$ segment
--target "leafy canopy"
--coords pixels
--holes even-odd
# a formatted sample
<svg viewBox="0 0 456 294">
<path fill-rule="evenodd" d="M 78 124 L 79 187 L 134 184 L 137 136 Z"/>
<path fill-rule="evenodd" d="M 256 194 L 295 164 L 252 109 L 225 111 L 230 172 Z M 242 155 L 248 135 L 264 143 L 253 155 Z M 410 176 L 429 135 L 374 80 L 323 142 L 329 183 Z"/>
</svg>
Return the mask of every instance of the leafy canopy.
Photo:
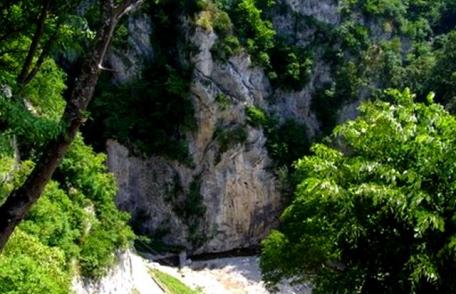
<svg viewBox="0 0 456 294">
<path fill-rule="evenodd" d="M 427 103 L 416 103 L 410 91 L 387 90 L 389 102 L 384 101 L 366 102 L 360 108 L 359 117 L 336 128 L 332 138 L 333 144 L 317 144 L 312 147 L 313 155 L 307 156 L 296 162 L 296 176 L 299 180 L 294 199 L 281 217 L 282 224 L 279 230 L 273 231 L 263 243 L 261 263 L 265 278 L 271 285 L 285 277 L 291 277 L 298 281 L 312 281 L 316 288 L 314 293 L 451 293 L 456 287 L 454 277 L 456 271 L 456 119 L 441 106 L 432 102 L 434 96 L 429 94 Z"/>
</svg>

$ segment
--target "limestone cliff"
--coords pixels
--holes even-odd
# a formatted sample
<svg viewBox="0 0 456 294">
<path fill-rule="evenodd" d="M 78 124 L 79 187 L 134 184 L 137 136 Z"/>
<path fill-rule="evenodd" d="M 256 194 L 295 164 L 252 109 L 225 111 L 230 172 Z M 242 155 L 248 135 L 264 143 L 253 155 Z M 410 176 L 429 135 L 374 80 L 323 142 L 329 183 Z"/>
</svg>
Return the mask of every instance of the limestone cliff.
<svg viewBox="0 0 456 294">
<path fill-rule="evenodd" d="M 120 190 L 118 196 L 119 207 L 132 213 L 134 222 L 139 225 L 141 231 L 147 234 L 153 234 L 159 231 L 164 232 L 163 240 L 170 244 L 183 245 L 191 249 L 195 239 L 199 239 L 197 252 L 216 252 L 251 246 L 257 244 L 275 223 L 281 207 L 281 199 L 276 180 L 273 173 L 268 168 L 271 163 L 264 145 L 266 138 L 261 130 L 247 126 L 244 108 L 248 105 L 265 105 L 264 98 L 270 95 L 270 86 L 262 71 L 251 66 L 249 56 L 245 54 L 231 58 L 228 63 L 215 63 L 211 56 L 210 49 L 216 38 L 215 34 L 198 29 L 191 37 L 191 42 L 199 45 L 198 53 L 193 56 L 192 61 L 195 66 L 191 88 L 191 94 L 195 109 L 196 119 L 198 127 L 196 132 L 188 134 L 189 150 L 194 163 L 194 168 L 159 157 L 152 157 L 145 160 L 131 156 L 126 148 L 113 141 L 108 141 L 109 166 L 118 178 Z M 176 205 L 184 205 L 191 185 L 197 179 L 199 193 L 206 209 L 204 215 L 196 216 L 201 219 L 189 229 L 191 225 L 176 212 Z M 214 135 L 217 129 L 229 130 L 242 125 L 247 131 L 247 137 L 244 143 L 235 145 L 222 153 Z M 216 99 L 221 93 L 230 100 L 229 107 L 225 108 L 220 106 Z"/>
<path fill-rule="evenodd" d="M 264 71 L 252 63 L 249 55 L 243 52 L 224 61 L 217 60 L 212 56 L 211 49 L 218 37 L 215 33 L 198 27 L 190 28 L 189 22 L 182 19 L 182 30 L 186 31 L 184 43 L 195 49 L 187 62 L 193 66 L 190 97 L 194 106 L 197 130 L 186 134 L 190 155 L 193 162 L 191 166 L 157 156 L 145 158 L 136 157 L 125 147 L 112 139 L 107 144 L 109 169 L 117 176 L 119 187 L 117 202 L 120 208 L 131 212 L 133 225 L 140 233 L 158 237 L 167 244 L 184 246 L 195 253 L 219 252 L 256 245 L 276 225 L 283 203 L 279 182 L 272 168 L 272 163 L 265 146 L 266 138 L 262 129 L 249 126 L 246 121 L 245 108 L 253 105 L 261 107 L 282 120 L 291 119 L 304 123 L 311 137 L 318 135 L 320 131 L 319 122 L 311 108 L 312 95 L 321 85 L 331 82 L 330 68 L 317 51 L 310 80 L 301 90 L 292 91 L 272 88 Z M 294 16 L 313 17 L 319 21 L 334 25 L 340 21 L 339 9 L 334 1 L 299 1 L 283 0 L 272 18 L 276 31 L 287 38 L 294 37 L 296 44 L 306 44 L 313 36 L 312 28 L 296 26 Z M 133 33 L 129 38 L 129 49 L 125 52 L 113 50 L 110 55 L 110 62 L 114 69 L 116 82 L 121 83 L 137 75 L 141 66 L 153 57 L 153 47 L 144 35 L 152 32 L 152 26 L 143 14 L 130 16 L 129 29 Z M 245 131 L 245 139 L 223 147 L 216 136 L 222 131 L 229 136 L 241 128 Z M 182 207 L 193 205 L 196 200 L 205 208 L 193 215 L 182 214 Z M 347 116 L 352 115 L 353 107 L 347 106 L 344 111 Z"/>
</svg>

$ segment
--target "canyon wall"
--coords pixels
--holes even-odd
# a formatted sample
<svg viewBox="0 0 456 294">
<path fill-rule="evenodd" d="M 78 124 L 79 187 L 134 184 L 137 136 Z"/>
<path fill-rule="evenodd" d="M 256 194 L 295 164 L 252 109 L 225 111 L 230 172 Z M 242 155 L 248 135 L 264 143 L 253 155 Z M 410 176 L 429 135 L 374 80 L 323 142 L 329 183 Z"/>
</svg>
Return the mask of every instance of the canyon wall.
<svg viewBox="0 0 456 294">
<path fill-rule="evenodd" d="M 184 247 L 194 253 L 220 252 L 258 245 L 260 240 L 277 224 L 284 201 L 281 191 L 281 185 L 275 172 L 265 144 L 267 139 L 262 128 L 254 128 L 246 122 L 245 107 L 256 106 L 265 109 L 281 121 L 291 119 L 306 125 L 309 136 L 314 137 L 320 133 L 319 123 L 311 108 L 312 95 L 316 89 L 325 83 L 331 82 L 330 68 L 317 52 L 309 82 L 300 90 L 290 91 L 273 88 L 264 71 L 253 64 L 249 55 L 243 52 L 224 61 L 216 60 L 211 52 L 211 48 L 218 38 L 216 34 L 200 27 L 190 28 L 190 22 L 182 19 L 182 30 L 186 31 L 184 43 L 196 49 L 188 61 L 193 67 L 190 95 L 195 111 L 197 130 L 186 134 L 192 165 L 180 163 L 160 156 L 136 157 L 125 147 L 113 140 L 107 141 L 108 166 L 118 179 L 119 189 L 117 200 L 119 207 L 131 213 L 133 226 L 139 233 L 158 238 L 166 244 Z M 130 33 L 128 50 L 111 50 L 109 60 L 114 70 L 114 83 L 122 83 L 138 76 L 142 65 L 155 56 L 153 46 L 146 36 L 153 33 L 153 26 L 144 14 L 137 13 L 129 17 L 128 26 Z M 305 44 L 313 33 L 311 28 L 295 29 L 296 15 L 315 18 L 330 25 L 336 25 L 339 21 L 337 4 L 329 0 L 325 1 L 311 0 L 301 1 L 283 0 L 272 18 L 275 30 L 286 38 L 294 38 L 297 44 Z M 245 139 L 229 146 L 221 146 L 216 133 L 222 131 L 230 136 L 241 129 L 245 132 Z M 181 212 L 193 205 L 198 208 L 191 215 Z M 349 114 L 353 113 L 352 108 L 346 107 Z M 220 97 L 224 97 L 224 103 L 219 102 Z"/>
</svg>

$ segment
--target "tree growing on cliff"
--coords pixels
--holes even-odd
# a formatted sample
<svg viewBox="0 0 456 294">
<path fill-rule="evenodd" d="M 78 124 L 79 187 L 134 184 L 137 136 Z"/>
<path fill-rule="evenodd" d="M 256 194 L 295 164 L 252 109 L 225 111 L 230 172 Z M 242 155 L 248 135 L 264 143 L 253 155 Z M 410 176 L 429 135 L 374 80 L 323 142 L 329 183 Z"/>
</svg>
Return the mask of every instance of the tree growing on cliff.
<svg viewBox="0 0 456 294">
<path fill-rule="evenodd" d="M 19 188 L 12 192 L 0 208 L 0 250 L 3 248 L 16 226 L 20 223 L 32 206 L 39 198 L 75 137 L 79 128 L 87 118 L 86 109 L 91 99 L 101 71 L 104 58 L 116 27 L 122 16 L 135 7 L 141 4 L 143 0 L 124 0 L 120 1 L 108 0 L 101 0 L 101 13 L 100 24 L 92 46 L 85 55 L 81 68 L 69 93 L 64 112 L 60 122 L 60 131 L 46 143 L 37 159 L 33 169 Z M 43 27 L 46 23 L 45 19 L 49 12 L 51 5 L 51 1 L 44 1 L 37 20 L 35 33 L 33 33 L 32 41 L 17 80 L 18 84 L 26 84 L 36 75 L 35 66 L 41 67 L 41 56 L 36 57 L 37 53 L 36 47 L 43 36 Z M 6 1 L 2 6 L 12 5 L 14 1 Z M 45 46 L 40 52 L 47 54 Z M 32 66 L 33 59 L 37 59 L 34 66 Z"/>
<path fill-rule="evenodd" d="M 310 281 L 315 285 L 315 293 L 452 293 L 456 287 L 456 189 L 456 119 L 441 106 L 432 102 L 433 95 L 428 96 L 427 103 L 416 103 L 409 90 L 403 91 L 389 90 L 388 101 L 365 102 L 361 107 L 359 117 L 336 128 L 332 136 L 333 144 L 317 144 L 312 147 L 313 155 L 305 157 L 295 163 L 300 183 L 297 187 L 294 200 L 281 217 L 281 227 L 272 233 L 263 241 L 261 264 L 265 279 L 272 285 L 287 276 L 299 282 Z"/>
</svg>

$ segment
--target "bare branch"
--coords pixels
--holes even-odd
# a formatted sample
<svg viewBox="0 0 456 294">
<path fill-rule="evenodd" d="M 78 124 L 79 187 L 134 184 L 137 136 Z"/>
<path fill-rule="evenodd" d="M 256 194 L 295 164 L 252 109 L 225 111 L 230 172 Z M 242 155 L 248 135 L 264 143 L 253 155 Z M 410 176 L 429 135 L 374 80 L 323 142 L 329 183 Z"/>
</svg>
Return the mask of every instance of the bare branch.
<svg viewBox="0 0 456 294">
<path fill-rule="evenodd" d="M 118 20 L 119 19 L 122 17 L 122 16 L 131 11 L 134 10 L 142 4 L 144 0 L 127 0 L 122 3 L 118 5 L 115 9 L 115 14 Z"/>
</svg>

